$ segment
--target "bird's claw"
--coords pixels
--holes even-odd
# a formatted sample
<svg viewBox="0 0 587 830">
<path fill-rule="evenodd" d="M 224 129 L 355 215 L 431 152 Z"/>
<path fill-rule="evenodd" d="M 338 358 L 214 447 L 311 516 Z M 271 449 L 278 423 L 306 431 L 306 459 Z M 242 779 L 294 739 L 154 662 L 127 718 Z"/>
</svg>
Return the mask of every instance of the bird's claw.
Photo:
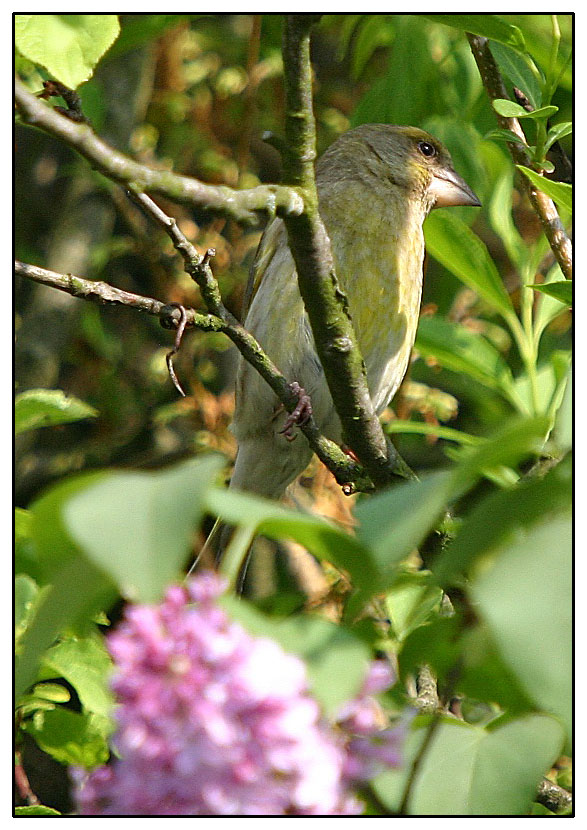
<svg viewBox="0 0 587 830">
<path fill-rule="evenodd" d="M 290 389 L 298 398 L 298 403 L 293 411 L 288 415 L 280 432 L 289 441 L 293 441 L 296 437 L 292 430 L 294 426 L 303 426 L 309 421 L 312 415 L 312 406 L 310 397 L 300 385 L 295 381 L 290 384 Z"/>
</svg>

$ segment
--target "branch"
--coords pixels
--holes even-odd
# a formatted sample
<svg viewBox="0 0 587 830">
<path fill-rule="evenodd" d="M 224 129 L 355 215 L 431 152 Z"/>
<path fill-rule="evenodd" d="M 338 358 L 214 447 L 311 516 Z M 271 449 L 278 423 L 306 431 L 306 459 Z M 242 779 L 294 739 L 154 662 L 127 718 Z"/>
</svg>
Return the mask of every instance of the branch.
<svg viewBox="0 0 587 830">
<path fill-rule="evenodd" d="M 69 274 L 62 274 L 15 260 L 14 270 L 15 274 L 62 291 L 75 297 L 103 304 L 125 306 L 158 317 L 166 328 L 178 327 L 181 317 L 180 309 L 152 298 L 134 294 L 117 288 L 103 281 L 94 281 Z M 221 332 L 227 335 L 237 347 L 243 356 L 263 377 L 289 412 L 294 410 L 299 401 L 287 380 L 264 352 L 253 336 L 220 303 L 219 314 L 205 314 L 190 308 L 185 309 L 185 328 L 195 328 L 207 332 Z M 363 470 L 343 452 L 339 446 L 322 435 L 314 420 L 310 418 L 301 428 L 314 452 L 333 474 L 338 482 L 348 492 L 373 489 L 373 485 L 366 477 Z M 193 249 L 198 260 L 194 267 L 204 270 L 210 266 Z M 210 271 L 208 278 L 215 281 Z M 165 217 L 168 222 L 175 221 Z"/>
<path fill-rule="evenodd" d="M 536 801 L 541 804 L 554 813 L 567 812 L 571 810 L 573 806 L 573 799 L 571 793 L 548 779 L 543 779 L 539 784 L 535 798 Z"/>
<path fill-rule="evenodd" d="M 572 244 L 563 226 L 553 201 L 534 185 L 527 177 L 523 175 L 522 182 L 532 205 L 537 214 L 554 255 L 566 279 L 572 279 Z M 468 34 L 469 43 L 490 101 L 500 98 L 510 99 L 489 46 L 487 38 L 475 35 Z M 515 163 L 528 167 L 532 166 L 531 160 L 523 145 L 516 142 L 512 142 L 507 145 Z M 496 114 L 500 128 L 512 131 L 526 143 L 525 135 L 517 119 Z"/>
<path fill-rule="evenodd" d="M 315 124 L 312 109 L 312 72 L 310 58 L 310 29 L 320 16 L 310 14 L 286 15 L 283 45 L 284 73 L 286 96 L 286 181 L 297 187 L 303 197 L 304 209 L 299 213 L 290 213 L 283 217 L 288 233 L 289 245 L 295 261 L 300 291 L 311 325 L 317 350 L 346 440 L 358 457 L 376 486 L 389 485 L 395 475 L 414 476 L 384 435 L 370 398 L 365 367 L 357 342 L 343 292 L 336 277 L 328 235 L 319 214 L 314 168 L 316 155 Z"/>
<path fill-rule="evenodd" d="M 113 148 L 96 135 L 88 124 L 77 123 L 59 113 L 28 91 L 21 81 L 15 78 L 15 99 L 23 122 L 38 128 L 69 145 L 108 178 L 137 191 L 157 193 L 173 200 L 226 216 L 238 222 L 246 224 L 258 221 L 260 214 L 285 216 L 302 212 L 303 206 L 302 197 L 291 188 L 277 185 L 263 185 L 247 190 L 234 190 L 228 187 L 207 185 L 193 178 L 178 175 L 166 170 L 158 170 L 139 163 Z"/>
</svg>

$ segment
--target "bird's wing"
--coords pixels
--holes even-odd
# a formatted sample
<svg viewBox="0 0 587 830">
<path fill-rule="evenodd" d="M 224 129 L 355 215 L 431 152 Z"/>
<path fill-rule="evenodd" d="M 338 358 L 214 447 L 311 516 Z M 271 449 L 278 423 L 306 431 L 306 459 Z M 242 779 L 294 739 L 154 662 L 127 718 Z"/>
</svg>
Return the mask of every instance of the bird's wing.
<svg viewBox="0 0 587 830">
<path fill-rule="evenodd" d="M 255 295 L 261 283 L 263 275 L 266 273 L 271 261 L 274 256 L 282 235 L 286 232 L 283 223 L 280 219 L 273 219 L 266 228 L 262 236 L 250 271 L 248 280 L 244 295 L 241 320 L 245 320 Z"/>
</svg>

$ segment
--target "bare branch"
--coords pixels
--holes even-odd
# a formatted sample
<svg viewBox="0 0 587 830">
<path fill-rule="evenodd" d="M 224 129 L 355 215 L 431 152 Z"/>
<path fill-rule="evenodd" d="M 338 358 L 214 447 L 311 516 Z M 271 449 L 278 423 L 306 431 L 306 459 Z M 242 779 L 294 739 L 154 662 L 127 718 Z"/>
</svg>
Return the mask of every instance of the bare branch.
<svg viewBox="0 0 587 830">
<path fill-rule="evenodd" d="M 572 244 L 563 226 L 553 201 L 530 181 L 526 176 L 522 176 L 522 182 L 532 205 L 537 214 L 555 257 L 566 279 L 572 279 Z M 471 49 L 479 70 L 481 78 L 490 100 L 500 99 L 510 99 L 486 38 L 468 33 Z M 512 142 L 507 145 L 515 163 L 528 167 L 532 166 L 531 160 L 523 144 Z M 496 114 L 500 128 L 512 131 L 526 143 L 525 135 L 517 119 Z"/>
<path fill-rule="evenodd" d="M 244 224 L 257 222 L 261 214 L 285 216 L 302 212 L 303 204 L 302 197 L 291 188 L 277 185 L 264 185 L 246 190 L 234 190 L 228 187 L 207 185 L 193 178 L 178 175 L 166 170 L 158 170 L 139 163 L 113 148 L 96 135 L 88 124 L 77 123 L 65 117 L 29 92 L 20 80 L 15 79 L 15 99 L 23 121 L 65 142 L 90 162 L 92 166 L 109 178 L 137 191 L 162 194 L 173 200 L 226 216 Z"/>
</svg>

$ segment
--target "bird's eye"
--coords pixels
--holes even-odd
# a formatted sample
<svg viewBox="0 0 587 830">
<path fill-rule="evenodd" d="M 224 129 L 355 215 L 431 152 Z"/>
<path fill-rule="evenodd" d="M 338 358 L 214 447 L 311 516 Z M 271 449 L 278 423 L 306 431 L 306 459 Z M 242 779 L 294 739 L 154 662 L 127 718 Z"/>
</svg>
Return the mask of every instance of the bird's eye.
<svg viewBox="0 0 587 830">
<path fill-rule="evenodd" d="M 427 157 L 432 157 L 436 155 L 436 148 L 428 142 L 422 141 L 418 143 L 418 148 L 423 155 Z"/>
</svg>

